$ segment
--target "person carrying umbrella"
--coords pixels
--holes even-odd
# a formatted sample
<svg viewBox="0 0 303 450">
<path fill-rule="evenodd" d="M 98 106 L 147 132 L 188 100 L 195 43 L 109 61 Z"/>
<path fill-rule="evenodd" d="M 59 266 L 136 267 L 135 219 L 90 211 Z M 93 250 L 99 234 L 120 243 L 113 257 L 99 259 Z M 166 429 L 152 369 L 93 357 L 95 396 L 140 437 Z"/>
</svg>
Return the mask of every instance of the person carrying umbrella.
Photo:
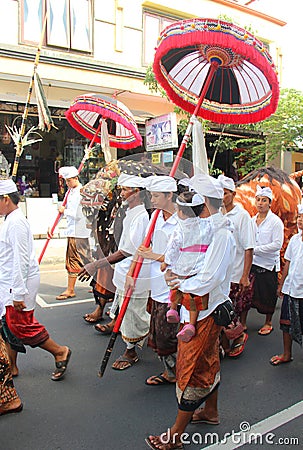
<svg viewBox="0 0 303 450">
<path fill-rule="evenodd" d="M 202 216 L 210 216 L 213 223 L 213 238 L 206 252 L 204 265 L 200 273 L 182 281 L 181 291 L 202 297 L 209 296 L 208 309 L 199 312 L 196 335 L 188 342 L 179 341 L 178 345 L 176 381 L 176 395 L 178 403 L 178 412 L 175 422 L 170 429 L 158 436 L 150 436 L 146 438 L 146 443 L 153 449 L 169 450 L 174 449 L 183 449 L 182 436 L 189 422 L 196 423 L 219 424 L 217 403 L 220 378 L 219 337 L 222 327 L 215 323 L 212 313 L 228 298 L 232 270 L 235 254 L 235 244 L 230 223 L 220 212 L 223 196 L 223 189 L 217 180 L 205 174 L 200 174 L 192 178 L 191 186 L 197 193 L 204 196 L 206 207 L 203 211 Z M 189 313 L 182 305 L 180 313 L 182 326 L 189 322 Z M 165 276 L 167 283 L 170 287 L 176 287 L 175 276 L 167 272 Z M 203 409 L 198 409 L 202 402 L 206 402 Z"/>
<path fill-rule="evenodd" d="M 171 235 L 177 226 L 178 223 L 175 211 L 174 194 L 177 190 L 177 184 L 173 177 L 162 175 L 157 176 L 151 176 L 146 178 L 146 188 L 151 194 L 151 202 L 154 208 L 160 210 L 155 226 L 152 238 L 151 247 L 140 246 L 138 252 L 139 256 L 151 261 L 151 306 L 151 321 L 148 342 L 148 346 L 154 350 L 163 364 L 163 372 L 157 375 L 153 375 L 147 378 L 145 383 L 150 386 L 154 386 L 175 383 L 175 370 L 177 346 L 177 340 L 176 336 L 178 327 L 177 323 L 168 323 L 166 319 L 166 314 L 169 309 L 169 296 L 170 290 L 165 282 L 164 275 L 161 269 L 161 264 L 164 260 L 164 254 Z M 126 284 L 126 288 L 131 287 L 133 282 L 132 278 L 133 270 L 133 265 L 128 274 Z M 150 223 L 154 220 L 152 216 Z"/>
<path fill-rule="evenodd" d="M 121 196 L 123 201 L 128 203 L 128 207 L 123 222 L 123 227 L 117 251 L 115 253 L 84 266 L 79 275 L 80 281 L 85 281 L 96 273 L 97 269 L 100 269 L 108 264 L 115 264 L 113 283 L 116 287 L 114 303 L 121 308 L 124 297 L 124 290 L 125 280 L 134 255 L 135 255 L 139 245 L 143 240 L 149 220 L 148 214 L 143 204 L 145 192 L 145 178 L 123 173 L 119 176 L 117 184 L 121 187 Z M 149 264 L 145 263 L 142 268 L 125 315 L 121 325 L 121 331 L 122 337 L 127 346 L 125 352 L 113 363 L 112 368 L 118 370 L 124 370 L 136 363 L 139 359 L 135 349 L 136 344 L 143 346 L 142 342 L 149 332 L 150 316 L 146 309 L 149 291 L 149 279 L 150 275 Z"/>
<path fill-rule="evenodd" d="M 73 166 L 66 166 L 59 169 L 59 176 L 64 178 L 69 190 L 66 206 L 59 206 L 58 211 L 66 217 L 67 223 L 67 239 L 66 262 L 66 268 L 68 275 L 68 285 L 64 292 L 63 292 L 55 298 L 58 300 L 64 300 L 75 297 L 75 286 L 78 274 L 85 263 L 91 262 L 91 255 L 89 241 L 90 230 L 86 226 L 86 221 L 82 211 L 80 202 L 81 198 L 80 190 L 82 186 L 78 177 L 79 173 L 77 168 Z M 49 230 L 48 232 L 50 237 L 52 238 Z"/>
</svg>

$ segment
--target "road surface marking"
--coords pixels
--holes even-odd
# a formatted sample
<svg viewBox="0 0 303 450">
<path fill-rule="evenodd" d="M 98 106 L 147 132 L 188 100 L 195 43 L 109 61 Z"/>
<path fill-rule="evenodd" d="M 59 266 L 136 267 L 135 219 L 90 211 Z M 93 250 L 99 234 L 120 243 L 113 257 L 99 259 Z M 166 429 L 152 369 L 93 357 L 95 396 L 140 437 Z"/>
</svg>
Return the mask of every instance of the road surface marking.
<svg viewBox="0 0 303 450">
<path fill-rule="evenodd" d="M 255 434 L 264 435 L 289 422 L 302 415 L 303 415 L 303 401 L 301 401 L 255 424 L 250 426 L 249 430 L 245 430 L 237 432 L 237 438 L 236 442 L 232 435 L 226 438 L 224 442 L 220 443 L 220 442 L 203 448 L 203 450 L 208 449 L 217 449 L 232 450 L 240 447 L 244 445 L 249 442 L 249 436 Z M 241 425 L 244 423 L 243 421 Z"/>
<path fill-rule="evenodd" d="M 45 302 L 41 296 L 37 295 L 36 300 L 37 303 L 40 307 L 45 308 L 49 308 L 61 306 L 65 306 L 83 303 L 93 302 L 96 301 L 92 298 L 85 299 L 81 300 L 71 301 L 59 301 L 55 303 L 49 303 Z"/>
</svg>

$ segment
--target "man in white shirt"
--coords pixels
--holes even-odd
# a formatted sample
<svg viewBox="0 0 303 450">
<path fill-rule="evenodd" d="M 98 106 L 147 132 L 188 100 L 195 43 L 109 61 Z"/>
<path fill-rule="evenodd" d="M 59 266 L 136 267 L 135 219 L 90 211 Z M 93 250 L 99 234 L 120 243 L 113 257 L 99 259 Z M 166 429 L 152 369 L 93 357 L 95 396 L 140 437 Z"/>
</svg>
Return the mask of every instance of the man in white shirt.
<svg viewBox="0 0 303 450">
<path fill-rule="evenodd" d="M 178 342 L 176 395 L 178 403 L 178 414 L 175 422 L 167 433 L 163 433 L 159 436 L 150 436 L 145 440 L 151 448 L 182 448 L 182 435 L 191 419 L 193 423 L 219 424 L 219 420 L 217 404 L 220 378 L 219 337 L 222 328 L 215 323 L 212 314 L 217 307 L 229 299 L 230 281 L 235 254 L 235 242 L 231 231 L 230 222 L 219 210 L 221 206 L 223 197 L 223 189 L 217 180 L 205 174 L 193 176 L 191 185 L 196 192 L 205 197 L 205 203 L 206 207 L 201 214 L 210 216 L 213 224 L 213 238 L 206 252 L 204 267 L 199 273 L 183 281 L 179 288 L 183 292 L 202 297 L 208 297 L 208 306 L 204 311 L 199 311 L 196 335 L 188 342 Z M 181 310 L 181 323 L 189 323 L 189 313 L 182 305 Z M 166 276 L 167 283 L 172 287 L 176 285 L 175 276 L 171 276 L 168 272 Z M 202 402 L 206 402 L 203 409 L 198 409 Z"/>
<path fill-rule="evenodd" d="M 285 262 L 282 275 L 278 287 L 278 295 L 284 294 L 281 308 L 280 323 L 280 328 L 283 333 L 283 353 L 272 357 L 269 362 L 275 366 L 292 361 L 292 342 L 295 341 L 302 347 L 303 324 L 303 273 L 302 269 L 303 253 L 303 204 L 298 204 L 298 211 L 297 224 L 299 233 L 291 237 L 284 256 Z"/>
<path fill-rule="evenodd" d="M 66 268 L 68 275 L 68 285 L 64 292 L 63 292 L 55 298 L 58 300 L 64 300 L 75 297 L 75 286 L 78 274 L 85 263 L 88 263 L 91 259 L 91 254 L 89 240 L 90 231 L 86 226 L 86 220 L 83 214 L 81 204 L 80 205 L 81 197 L 80 190 L 82 186 L 78 177 L 78 171 L 73 165 L 59 168 L 59 175 L 64 178 L 68 189 L 69 188 L 66 206 L 61 205 L 58 209 L 59 213 L 63 214 L 67 221 L 67 239 L 66 262 Z"/>
<path fill-rule="evenodd" d="M 251 283 L 252 279 L 250 272 L 253 256 L 253 250 L 255 243 L 254 233 L 250 215 L 244 208 L 234 202 L 236 191 L 234 180 L 221 174 L 218 178 L 224 190 L 224 195 L 223 202 L 225 215 L 230 219 L 234 227 L 233 235 L 236 242 L 236 255 L 233 266 L 233 270 L 231 280 L 231 286 L 230 297 L 233 302 L 237 316 L 243 327 L 243 331 L 239 336 L 235 338 L 232 344 L 231 350 L 227 353 L 229 357 L 239 357 L 243 352 L 248 336 L 247 332 L 246 320 L 248 312 L 251 306 L 252 298 L 252 287 Z M 223 336 L 222 341 L 222 345 L 226 344 Z"/>
<path fill-rule="evenodd" d="M 172 383 L 175 383 L 175 372 L 177 345 L 177 324 L 173 323 L 168 323 L 166 319 L 166 314 L 169 309 L 169 289 L 165 281 L 163 272 L 161 270 L 161 264 L 164 260 L 164 255 L 170 237 L 177 225 L 177 219 L 175 211 L 174 194 L 177 190 L 177 184 L 173 177 L 161 175 L 162 176 L 151 176 L 146 179 L 146 187 L 151 195 L 151 202 L 154 208 L 161 211 L 160 212 L 155 225 L 150 248 L 140 246 L 138 254 L 146 260 L 151 260 L 150 266 L 151 300 L 151 318 L 148 342 L 148 346 L 154 350 L 163 364 L 163 371 L 159 374 L 148 377 L 145 382 L 147 386 L 159 386 Z M 128 276 L 129 282 L 132 281 Z"/>
<path fill-rule="evenodd" d="M 54 355 L 56 368 L 51 378 L 54 382 L 63 378 L 71 355 L 71 350 L 66 346 L 61 346 L 51 339 L 48 332 L 44 326 L 38 322 L 34 315 L 37 295 L 40 281 L 39 266 L 35 254 L 33 237 L 27 220 L 18 206 L 19 198 L 16 185 L 11 179 L 0 180 L 0 215 L 6 216 L 0 231 L 0 316 L 4 314 L 8 328 L 24 345 L 29 345 L 34 348 L 39 347 Z M 17 352 L 7 345 L 11 366 L 12 375 L 18 375 L 17 358 Z"/>
<path fill-rule="evenodd" d="M 121 196 L 123 201 L 129 203 L 123 223 L 123 227 L 117 251 L 107 257 L 84 266 L 79 275 L 79 279 L 83 281 L 96 273 L 97 269 L 100 269 L 108 264 L 115 264 L 113 282 L 116 288 L 114 303 L 121 308 L 125 294 L 125 283 L 126 277 L 134 256 L 145 235 L 149 220 L 148 214 L 143 203 L 142 194 L 145 184 L 144 178 L 123 173 L 119 177 L 117 184 L 121 187 Z M 142 267 L 120 328 L 122 338 L 126 344 L 126 351 L 113 363 L 112 368 L 118 370 L 124 370 L 130 367 L 138 361 L 138 356 L 136 352 L 136 344 L 141 347 L 144 339 L 148 334 L 150 323 L 150 316 L 146 309 L 149 291 L 149 282 L 150 272 L 149 263 L 145 262 Z"/>
<path fill-rule="evenodd" d="M 257 215 L 252 218 L 256 244 L 254 249 L 253 262 L 251 270 L 255 277 L 254 282 L 252 307 L 256 308 L 259 313 L 265 315 L 265 324 L 258 330 L 259 335 L 265 336 L 270 334 L 273 330 L 272 323 L 272 317 L 275 310 L 277 299 L 278 273 L 280 270 L 280 251 L 282 247 L 284 238 L 284 225 L 280 218 L 270 210 L 273 195 L 269 187 L 257 185 L 256 196 L 256 206 L 258 211 Z"/>
</svg>

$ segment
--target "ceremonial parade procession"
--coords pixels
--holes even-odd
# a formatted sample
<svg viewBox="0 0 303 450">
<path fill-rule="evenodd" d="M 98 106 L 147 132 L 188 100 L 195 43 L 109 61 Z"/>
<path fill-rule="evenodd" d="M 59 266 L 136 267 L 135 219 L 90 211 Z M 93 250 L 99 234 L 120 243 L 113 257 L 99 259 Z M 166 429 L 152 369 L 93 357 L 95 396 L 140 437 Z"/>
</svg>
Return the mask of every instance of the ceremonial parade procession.
<svg viewBox="0 0 303 450">
<path fill-rule="evenodd" d="M 302 354 L 303 306 L 303 86 L 294 48 L 299 35 L 295 12 L 281 0 L 167 0 L 155 1 L 127 0 L 0 0 L 4 22 L 0 38 L 0 446 L 8 450 L 78 450 L 99 449 L 152 450 L 263 448 L 301 448 L 303 444 Z"/>
</svg>

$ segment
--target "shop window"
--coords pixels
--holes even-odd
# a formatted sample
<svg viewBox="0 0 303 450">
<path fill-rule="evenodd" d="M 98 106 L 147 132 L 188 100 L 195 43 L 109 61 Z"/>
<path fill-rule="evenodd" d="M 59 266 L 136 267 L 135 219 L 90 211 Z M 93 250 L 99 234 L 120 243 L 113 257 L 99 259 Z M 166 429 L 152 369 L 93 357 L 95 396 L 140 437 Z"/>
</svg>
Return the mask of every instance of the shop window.
<svg viewBox="0 0 303 450">
<path fill-rule="evenodd" d="M 91 53 L 92 49 L 92 0 L 22 0 L 21 16 L 21 39 L 23 43 L 30 44 L 35 44 L 39 43 L 44 18 L 46 13 L 48 13 L 46 33 L 43 44 L 49 46 L 71 50 Z"/>
<path fill-rule="evenodd" d="M 154 55 L 158 37 L 160 33 L 164 28 L 180 19 L 176 18 L 175 19 L 166 17 L 152 13 L 148 12 L 143 12 L 143 30 L 144 34 L 143 41 L 143 65 L 149 65 L 154 59 Z"/>
</svg>

